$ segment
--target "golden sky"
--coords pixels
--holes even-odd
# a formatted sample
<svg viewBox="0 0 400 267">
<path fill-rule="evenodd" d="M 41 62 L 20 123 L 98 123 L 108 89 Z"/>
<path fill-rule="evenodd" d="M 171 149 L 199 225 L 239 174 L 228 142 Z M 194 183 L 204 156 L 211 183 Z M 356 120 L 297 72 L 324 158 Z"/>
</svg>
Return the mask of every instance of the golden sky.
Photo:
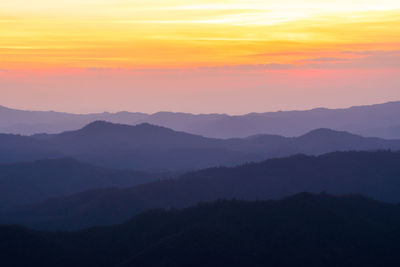
<svg viewBox="0 0 400 267">
<path fill-rule="evenodd" d="M 117 111 L 122 110 L 153 112 L 167 110 L 203 113 L 216 112 L 237 114 L 256 111 L 260 112 L 282 109 L 300 109 L 316 107 L 342 107 L 361 104 L 370 104 L 400 99 L 400 0 L 152 0 L 0 0 L 0 104 L 17 108 L 50 109 L 77 112 Z"/>
<path fill-rule="evenodd" d="M 366 55 L 347 53 L 351 51 L 394 51 L 400 46 L 400 0 L 394 0 L 242 0 L 213 1 L 209 0 L 180 1 L 170 0 L 70 0 L 66 1 L 54 0 L 0 0 L 0 49 L 1 69 L 78 68 L 156 68 L 269 64 L 289 64 L 302 65 L 312 59 L 322 60 L 335 59 L 334 62 L 362 57 Z"/>
</svg>

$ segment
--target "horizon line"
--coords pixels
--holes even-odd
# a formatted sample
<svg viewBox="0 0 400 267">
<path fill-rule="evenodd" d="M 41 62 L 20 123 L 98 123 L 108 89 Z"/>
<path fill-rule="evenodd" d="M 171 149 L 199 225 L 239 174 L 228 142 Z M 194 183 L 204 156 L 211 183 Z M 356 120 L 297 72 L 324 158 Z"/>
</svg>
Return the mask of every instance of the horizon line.
<svg viewBox="0 0 400 267">
<path fill-rule="evenodd" d="M 378 106 L 380 105 L 400 103 L 400 100 L 394 100 L 372 104 L 354 105 L 342 107 L 332 108 L 318 106 L 313 108 L 299 109 L 293 109 L 281 110 L 258 112 L 251 112 L 238 114 L 220 113 L 216 112 L 204 113 L 195 113 L 180 111 L 168 111 L 162 110 L 155 112 L 127 111 L 129 110 L 111 111 L 104 111 L 94 112 L 80 113 L 64 111 L 48 110 L 39 110 L 23 109 L 2 105 L 0 103 L 0 108 L 18 111 L 31 112 L 50 112 L 67 114 L 74 115 L 79 115 L 86 116 L 84 115 L 107 114 L 130 113 L 149 115 L 149 116 L 162 113 L 182 114 L 202 116 L 203 115 L 217 115 L 233 117 L 251 115 L 264 114 L 268 113 L 291 112 L 304 112 L 322 109 L 323 110 L 344 110 L 353 108 L 364 107 Z"/>
</svg>

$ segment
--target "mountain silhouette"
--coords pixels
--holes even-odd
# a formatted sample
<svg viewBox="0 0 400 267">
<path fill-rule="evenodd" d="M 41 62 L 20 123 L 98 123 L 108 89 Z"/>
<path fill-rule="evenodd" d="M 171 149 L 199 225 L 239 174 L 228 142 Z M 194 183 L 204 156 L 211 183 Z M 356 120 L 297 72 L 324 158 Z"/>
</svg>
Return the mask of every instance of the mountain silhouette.
<svg viewBox="0 0 400 267">
<path fill-rule="evenodd" d="M 85 190 L 109 187 L 128 187 L 158 179 L 162 175 L 152 175 L 140 172 L 111 170 L 82 163 L 70 158 L 62 158 L 64 159 L 44 160 L 32 162 L 0 165 L 0 210 L 21 205 L 36 203 L 54 197 L 64 196 L 80 192 Z"/>
<path fill-rule="evenodd" d="M 0 163 L 8 163 L 24 161 L 29 161 L 39 159 L 61 157 L 63 154 L 55 149 L 48 146 L 46 142 L 42 140 L 37 140 L 33 138 L 25 136 L 16 135 L 8 134 L 0 134 Z"/>
<path fill-rule="evenodd" d="M 258 134 L 273 134 L 291 137 L 301 135 L 318 128 L 328 128 L 340 131 L 346 131 L 365 136 L 372 136 L 390 139 L 400 139 L 400 124 L 398 120 L 400 113 L 400 102 L 390 102 L 388 103 L 339 109 L 333 109 L 319 108 L 301 111 L 284 111 L 246 114 L 237 116 L 222 114 L 199 114 L 164 112 L 160 112 L 152 114 L 129 112 L 85 114 L 71 114 L 58 112 L 24 111 L 5 108 L 0 108 L 0 132 L 29 135 L 39 133 L 58 133 L 69 130 L 77 130 L 94 121 L 103 120 L 115 123 L 134 125 L 144 123 L 148 123 L 198 135 L 215 138 L 241 138 Z"/>
<path fill-rule="evenodd" d="M 235 200 L 203 204 L 182 210 L 153 210 L 134 217 L 123 224 L 110 227 L 100 227 L 74 232 L 40 232 L 16 226 L 0 226 L 0 238 L 7 242 L 0 242 L 0 257 L 4 266 L 239 266 L 275 266 L 279 267 L 296 266 L 399 266 L 400 258 L 397 250 L 400 239 L 400 206 L 381 203 L 356 195 L 336 197 L 325 194 L 317 195 L 302 193 L 277 201 L 267 201 L 247 202 Z"/>
<path fill-rule="evenodd" d="M 298 155 L 287 158 L 269 160 L 259 163 L 253 163 L 231 168 L 213 168 L 185 174 L 175 179 L 165 180 L 144 184 L 125 189 L 112 188 L 100 190 L 94 190 L 56 199 L 52 199 L 39 204 L 15 210 L 4 216 L 4 220 L 42 229 L 75 229 L 98 225 L 108 225 L 122 222 L 136 214 L 149 209 L 160 208 L 182 208 L 201 202 L 235 198 L 249 200 L 277 199 L 301 192 L 311 192 L 318 193 L 323 191 L 336 195 L 355 193 L 364 195 L 382 201 L 396 203 L 400 202 L 400 152 L 395 152 L 382 151 L 380 152 L 338 152 L 317 156 Z"/>
<path fill-rule="evenodd" d="M 400 149 L 400 140 L 387 140 L 376 138 L 367 138 L 344 132 L 340 132 L 327 129 L 319 129 L 302 136 L 291 138 L 273 135 L 258 135 L 246 138 L 222 139 L 207 138 L 145 123 L 134 126 L 115 124 L 103 121 L 96 121 L 79 130 L 47 135 L 42 134 L 29 137 L 24 136 L 0 135 L 0 162 L 15 162 L 48 158 L 67 157 L 72 157 L 81 161 L 109 168 L 132 169 L 150 171 L 178 171 L 198 169 L 216 166 L 232 166 L 253 161 L 260 161 L 270 158 L 287 156 L 300 153 L 312 155 L 317 155 L 334 151 Z M 12 145 L 8 139 L 13 139 Z"/>
<path fill-rule="evenodd" d="M 198 147 L 211 146 L 214 140 L 194 135 L 176 131 L 163 127 L 152 125 L 145 123 L 134 126 L 120 124 L 116 124 L 103 121 L 96 121 L 76 131 L 72 131 L 50 136 L 47 140 L 50 144 L 61 149 L 63 151 L 70 151 L 74 153 L 85 152 L 89 150 L 116 149 L 164 149 L 180 147 Z"/>
</svg>

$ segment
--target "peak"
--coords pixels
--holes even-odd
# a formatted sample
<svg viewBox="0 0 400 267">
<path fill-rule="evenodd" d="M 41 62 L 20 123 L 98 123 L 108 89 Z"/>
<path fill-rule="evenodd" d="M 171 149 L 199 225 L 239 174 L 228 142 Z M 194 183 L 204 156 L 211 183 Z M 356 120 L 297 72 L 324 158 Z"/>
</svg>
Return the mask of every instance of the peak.
<svg viewBox="0 0 400 267">
<path fill-rule="evenodd" d="M 127 125 L 114 123 L 106 121 L 99 120 L 90 123 L 78 131 L 81 132 L 91 133 L 108 132 L 121 129 L 121 128 L 125 129 L 128 127 L 134 127 Z"/>
<path fill-rule="evenodd" d="M 100 120 L 96 121 L 90 123 L 83 128 L 92 128 L 105 127 L 109 126 L 116 125 L 116 124 L 110 122 Z"/>
<path fill-rule="evenodd" d="M 322 136 L 331 135 L 329 136 L 336 135 L 351 135 L 350 133 L 342 131 L 338 131 L 327 128 L 320 128 L 311 131 L 303 135 L 303 137 L 306 136 Z"/>
<path fill-rule="evenodd" d="M 320 128 L 310 131 L 310 133 L 336 133 L 334 132 L 338 133 L 338 131 L 327 128 Z"/>
<path fill-rule="evenodd" d="M 301 140 L 306 141 L 310 141 L 314 142 L 318 141 L 325 142 L 328 140 L 345 141 L 345 140 L 350 141 L 350 140 L 354 141 L 363 139 L 363 137 L 358 135 L 343 131 L 338 131 L 330 129 L 322 128 L 321 129 L 317 129 L 298 137 Z"/>
<path fill-rule="evenodd" d="M 100 121 L 95 121 L 85 126 L 82 130 L 95 130 L 116 129 L 140 129 L 144 130 L 157 129 L 169 129 L 167 128 L 147 123 L 142 123 L 135 125 L 131 125 L 115 123 L 99 120 Z"/>
</svg>

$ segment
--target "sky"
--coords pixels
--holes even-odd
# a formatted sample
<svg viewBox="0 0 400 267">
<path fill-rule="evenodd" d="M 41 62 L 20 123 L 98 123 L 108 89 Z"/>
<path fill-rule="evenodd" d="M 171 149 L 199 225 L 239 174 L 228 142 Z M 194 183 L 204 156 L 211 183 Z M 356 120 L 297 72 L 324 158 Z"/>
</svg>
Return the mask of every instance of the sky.
<svg viewBox="0 0 400 267">
<path fill-rule="evenodd" d="M 0 0 L 0 105 L 24 109 L 65 111 L 79 113 L 122 110 L 148 112 L 167 111 L 179 111 L 197 113 L 223 113 L 238 114 L 279 110 L 307 109 L 317 107 L 343 107 L 400 100 L 400 0 L 195 0 L 191 1 L 161 0 L 34 0 Z"/>
</svg>

